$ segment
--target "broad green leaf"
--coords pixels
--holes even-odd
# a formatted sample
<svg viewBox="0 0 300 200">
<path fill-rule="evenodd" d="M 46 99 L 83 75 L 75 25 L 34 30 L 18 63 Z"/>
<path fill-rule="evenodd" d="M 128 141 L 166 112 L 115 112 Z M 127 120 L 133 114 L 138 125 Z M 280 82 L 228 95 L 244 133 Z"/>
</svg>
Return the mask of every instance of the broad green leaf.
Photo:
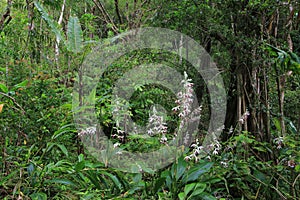
<svg viewBox="0 0 300 200">
<path fill-rule="evenodd" d="M 263 173 L 257 170 L 254 170 L 253 174 L 255 178 L 256 178 L 265 183 L 266 184 L 268 184 L 266 175 Z"/>
<path fill-rule="evenodd" d="M 263 147 L 258 146 L 256 147 L 252 147 L 255 149 L 261 152 L 266 152 L 266 149 Z"/>
<path fill-rule="evenodd" d="M 82 162 L 78 162 L 75 166 L 75 171 L 79 172 L 80 171 L 85 167 L 85 161 L 80 161 Z"/>
<path fill-rule="evenodd" d="M 0 72 L 6 72 L 6 68 L 2 67 L 4 68 L 0 67 Z"/>
<path fill-rule="evenodd" d="M 186 196 L 184 196 L 186 195 L 182 192 L 178 194 L 178 196 L 180 200 L 184 200 Z"/>
<path fill-rule="evenodd" d="M 55 144 L 51 142 L 49 142 L 47 143 L 46 152 L 48 152 L 52 149 Z"/>
<path fill-rule="evenodd" d="M 291 133 L 296 134 L 298 133 L 297 129 L 291 120 L 290 122 L 289 120 L 288 127 Z"/>
<path fill-rule="evenodd" d="M 30 195 L 31 199 L 34 200 L 47 200 L 47 195 L 45 193 L 41 192 L 36 192 L 38 193 L 34 193 Z"/>
<path fill-rule="evenodd" d="M 170 173 L 167 177 L 166 175 L 166 186 L 169 188 L 171 188 L 172 183 L 173 179 L 172 180 L 171 175 Z"/>
<path fill-rule="evenodd" d="M 75 132 L 77 131 L 71 128 L 62 128 L 56 131 L 55 132 L 52 137 L 52 139 L 55 139 L 59 137 L 64 134 L 76 133 Z"/>
<path fill-rule="evenodd" d="M 134 183 L 137 183 L 141 181 L 142 179 L 142 174 L 140 173 L 138 173 L 134 175 L 133 178 L 132 178 Z M 156 182 L 157 182 L 157 181 L 156 180 Z"/>
<path fill-rule="evenodd" d="M 218 199 L 210 194 L 206 193 L 202 193 L 201 196 L 200 194 L 198 198 L 202 200 L 216 200 Z"/>
<path fill-rule="evenodd" d="M 67 42 L 67 46 L 68 50 L 74 53 L 78 53 L 82 51 L 83 43 L 83 37 L 82 30 L 79 21 L 80 20 L 76 17 L 70 17 L 68 23 L 67 28 L 68 26 L 67 34 L 67 38 L 68 38 Z"/>
<path fill-rule="evenodd" d="M 85 155 L 82 154 L 78 155 L 78 162 L 84 161 L 84 156 Z"/>
<path fill-rule="evenodd" d="M 206 184 L 204 183 L 197 183 L 191 195 L 189 196 L 192 197 L 196 197 L 200 195 L 204 192 L 206 188 Z"/>
<path fill-rule="evenodd" d="M 108 184 L 106 180 L 100 175 L 101 176 L 98 176 L 96 171 L 89 171 L 91 170 L 87 171 L 87 178 L 93 183 L 96 188 L 101 190 L 102 189 L 103 189 L 100 184 L 100 178 L 102 181 L 102 183 L 106 185 L 107 188 Z"/>
<path fill-rule="evenodd" d="M 192 183 L 187 185 L 186 185 L 184 189 L 184 192 L 185 196 L 189 196 L 188 195 L 195 187 L 197 183 Z"/>
<path fill-rule="evenodd" d="M 26 80 L 22 81 L 22 82 L 15 85 L 14 86 L 12 89 L 12 91 L 14 91 L 19 88 L 22 88 L 26 86 L 28 82 L 28 80 Z"/>
<path fill-rule="evenodd" d="M 280 122 L 278 118 L 273 118 L 273 122 L 276 128 L 280 133 L 281 131 L 281 127 Z"/>
<path fill-rule="evenodd" d="M 300 57 L 296 54 L 292 52 L 289 52 L 289 53 L 291 57 L 295 62 L 300 63 Z"/>
<path fill-rule="evenodd" d="M 89 102 L 95 102 L 96 98 L 95 99 L 96 95 L 96 88 L 94 88 L 90 93 L 87 98 L 86 100 Z"/>
<path fill-rule="evenodd" d="M 35 6 L 38 10 L 42 16 L 43 20 L 44 19 L 51 29 L 51 30 L 55 35 L 58 40 L 61 41 L 61 40 L 65 42 L 62 31 L 58 28 L 59 26 L 48 14 L 48 13 L 42 6 L 38 1 L 34 1 L 34 4 Z"/>
<path fill-rule="evenodd" d="M 56 144 L 64 154 L 68 157 L 68 152 L 65 146 L 61 144 Z"/>
<path fill-rule="evenodd" d="M 154 190 L 154 192 L 158 192 L 161 187 L 162 187 L 166 180 L 166 178 L 165 177 L 161 177 L 155 181 Z"/>
<path fill-rule="evenodd" d="M 70 109 L 71 111 L 72 107 L 72 104 L 70 103 L 66 103 L 62 105 L 61 104 L 61 108 L 63 108 Z"/>
<path fill-rule="evenodd" d="M 67 179 L 54 179 L 50 180 L 46 180 L 45 183 L 55 183 L 67 185 L 75 185 L 75 183 Z"/>
<path fill-rule="evenodd" d="M 213 162 L 208 162 L 206 163 L 202 163 L 193 167 L 193 168 L 189 170 L 183 178 L 183 182 L 186 183 L 191 182 L 196 180 L 203 174 L 209 171 L 212 166 L 213 166 Z"/>
<path fill-rule="evenodd" d="M 300 171 L 300 165 L 298 165 L 295 167 L 295 170 L 298 174 Z"/>
<path fill-rule="evenodd" d="M 113 182 L 117 188 L 121 191 L 122 189 L 122 185 L 119 179 L 114 175 L 108 172 L 104 171 L 100 173 L 107 176 L 113 181 Z"/>
<path fill-rule="evenodd" d="M 31 176 L 32 173 L 34 172 L 35 168 L 33 164 L 31 162 L 27 168 L 28 175 Z"/>
<path fill-rule="evenodd" d="M 8 88 L 3 84 L 0 83 L 0 92 L 7 93 L 8 92 Z"/>
<path fill-rule="evenodd" d="M 178 161 L 176 170 L 176 174 L 175 176 L 177 182 L 180 178 L 181 178 L 185 171 L 187 166 L 187 163 L 182 156 L 178 159 Z"/>
</svg>

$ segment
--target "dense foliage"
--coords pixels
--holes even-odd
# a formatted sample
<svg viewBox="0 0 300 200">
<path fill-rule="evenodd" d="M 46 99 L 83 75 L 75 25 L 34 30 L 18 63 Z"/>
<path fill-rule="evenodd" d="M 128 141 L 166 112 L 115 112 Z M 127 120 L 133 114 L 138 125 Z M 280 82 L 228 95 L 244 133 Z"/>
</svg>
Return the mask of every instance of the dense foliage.
<svg viewBox="0 0 300 200">
<path fill-rule="evenodd" d="M 272 0 L 202 0 L 136 0 L 132 1 L 106 0 L 43 0 L 2 0 L 0 4 L 0 174 L 0 199 L 194 199 L 300 199 L 300 14 L 300 3 L 295 0 L 284 1 Z M 106 42 L 118 34 L 140 27 L 160 27 L 178 31 L 191 37 L 204 47 L 214 60 L 223 78 L 227 95 L 226 117 L 220 138 L 212 142 L 206 156 L 200 156 L 203 148 L 201 144 L 208 131 L 212 103 L 205 82 L 182 56 L 152 49 L 131 52 L 118 58 L 106 71 L 100 79 L 93 97 L 99 125 L 114 144 L 129 152 L 146 152 L 157 149 L 175 137 L 181 122 L 184 118 L 183 109 L 187 104 L 184 98 L 193 98 L 188 89 L 194 88 L 196 97 L 201 105 L 199 109 L 200 123 L 197 130 L 197 136 L 188 148 L 183 149 L 176 161 L 161 169 L 154 171 L 141 165 L 134 174 L 109 167 L 93 157 L 82 143 L 80 136 L 95 129 L 77 130 L 73 117 L 74 111 L 74 84 L 80 80 L 80 75 L 84 70 L 84 60 L 97 44 Z M 175 69 L 185 77 L 180 86 L 184 95 L 173 94 L 168 88 L 156 84 L 137 85 L 129 102 L 119 99 L 117 104 L 112 101 L 114 85 L 127 71 L 135 66 L 163 63 Z M 154 136 L 146 139 L 128 131 L 125 121 L 128 115 L 137 125 L 148 126 L 148 135 Z M 118 108 L 118 103 L 129 108 L 117 118 L 113 116 Z M 159 116 L 165 109 L 167 116 Z M 148 74 L 137 74 L 142 77 Z"/>
</svg>

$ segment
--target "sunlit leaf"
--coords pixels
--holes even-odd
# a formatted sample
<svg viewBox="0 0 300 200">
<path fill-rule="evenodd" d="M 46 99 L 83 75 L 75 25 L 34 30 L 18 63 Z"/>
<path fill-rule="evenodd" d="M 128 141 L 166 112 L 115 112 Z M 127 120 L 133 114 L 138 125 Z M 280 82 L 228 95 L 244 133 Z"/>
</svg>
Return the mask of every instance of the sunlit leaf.
<svg viewBox="0 0 300 200">
<path fill-rule="evenodd" d="M 192 183 L 187 185 L 186 185 L 184 189 L 184 194 L 187 196 L 195 187 L 197 183 Z"/>
<path fill-rule="evenodd" d="M 83 37 L 82 30 L 79 21 L 80 20 L 76 17 L 70 17 L 68 23 L 67 38 L 68 36 L 67 44 L 68 50 L 75 53 L 78 53 L 82 51 L 83 41 Z"/>
<path fill-rule="evenodd" d="M 15 85 L 14 86 L 12 89 L 12 91 L 15 91 L 16 89 L 25 87 L 28 83 L 28 80 L 26 80 L 22 81 L 22 82 Z"/>
<path fill-rule="evenodd" d="M 58 27 L 59 27 L 57 23 L 48 15 L 48 13 L 38 1 L 34 1 L 34 4 L 42 16 L 42 17 L 47 23 L 51 29 L 51 31 L 55 34 L 56 38 L 60 41 L 62 40 L 64 41 L 63 33 L 62 32 Z"/>
<path fill-rule="evenodd" d="M 0 72 L 6 72 L 6 68 L 2 67 L 0 67 Z"/>
<path fill-rule="evenodd" d="M 45 193 L 41 192 L 36 192 L 38 193 L 34 193 L 30 195 L 31 199 L 34 200 L 47 200 L 47 195 Z"/>
<path fill-rule="evenodd" d="M 202 194 L 205 190 L 206 188 L 206 184 L 204 183 L 197 183 L 191 195 L 191 197 L 197 197 Z"/>
<path fill-rule="evenodd" d="M 8 92 L 8 88 L 3 84 L 0 83 L 0 93 L 2 90 L 3 93 L 7 93 Z"/>
</svg>

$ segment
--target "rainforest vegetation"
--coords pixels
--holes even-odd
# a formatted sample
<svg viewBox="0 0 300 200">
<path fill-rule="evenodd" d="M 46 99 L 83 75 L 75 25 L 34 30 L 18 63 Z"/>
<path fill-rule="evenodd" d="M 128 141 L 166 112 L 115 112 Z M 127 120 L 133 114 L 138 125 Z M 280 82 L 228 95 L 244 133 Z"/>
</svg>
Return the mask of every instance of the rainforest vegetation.
<svg viewBox="0 0 300 200">
<path fill-rule="evenodd" d="M 295 0 L 94 0 L 0 0 L 0 199 L 34 200 L 59 199 L 181 199 L 228 200 L 232 199 L 283 200 L 300 200 L 300 2 Z M 193 129 L 194 138 L 189 140 L 189 144 L 181 147 L 174 160 L 155 170 L 142 163 L 136 164 L 135 169 L 123 170 L 115 166 L 110 166 L 107 157 L 95 156 L 96 149 L 85 144 L 93 144 L 95 148 L 103 145 L 101 138 L 105 138 L 113 144 L 113 152 L 126 159 L 124 152 L 141 153 L 150 152 L 171 146 L 172 141 L 181 136 L 180 131 L 187 133 L 190 127 L 185 124 L 196 119 L 200 122 Z M 173 49 L 175 53 L 160 49 L 149 48 L 133 50 L 115 59 L 99 77 L 96 72 L 87 70 L 87 60 L 98 66 L 111 59 L 104 53 L 102 62 L 97 64 L 99 45 L 106 45 L 105 53 L 119 52 L 113 44 L 126 44 L 121 36 L 131 31 L 154 28 L 153 35 L 159 34 L 160 30 L 181 33 L 167 48 Z M 147 83 L 123 86 L 125 92 L 131 91 L 131 95 L 127 100 L 115 95 L 116 86 L 122 81 L 162 76 L 175 77 L 173 70 L 182 76 L 181 82 L 172 86 L 179 88 L 179 92 L 175 93 L 165 85 Z M 209 85 L 204 75 L 199 73 L 190 61 L 200 53 L 199 66 L 209 68 L 215 66 L 217 76 L 222 78 L 222 84 Z M 82 109 L 94 112 L 97 125 L 93 126 L 78 116 Z M 213 96 L 211 88 L 224 91 L 224 110 L 219 110 L 214 106 L 215 100 L 222 101 L 221 96 Z M 206 53 L 195 52 L 187 39 L 186 35 L 201 46 Z M 158 38 L 147 41 L 159 47 L 169 36 Z M 86 83 L 90 81 L 87 72 L 97 86 L 88 93 Z M 195 98 L 199 104 L 192 117 L 189 113 Z M 169 73 L 156 73 L 161 65 L 170 67 Z M 138 132 L 128 124 L 130 120 L 144 129 Z M 204 145 L 204 139 L 217 132 L 217 136 Z M 170 159 L 160 153 L 155 159 Z M 137 66 L 147 66 L 139 72 Z M 213 133 L 210 128 L 216 124 L 222 124 L 213 128 Z M 78 126 L 85 123 L 90 126 Z M 127 160 L 132 164 L 136 160 Z M 131 74 L 133 68 L 137 70 Z"/>
</svg>

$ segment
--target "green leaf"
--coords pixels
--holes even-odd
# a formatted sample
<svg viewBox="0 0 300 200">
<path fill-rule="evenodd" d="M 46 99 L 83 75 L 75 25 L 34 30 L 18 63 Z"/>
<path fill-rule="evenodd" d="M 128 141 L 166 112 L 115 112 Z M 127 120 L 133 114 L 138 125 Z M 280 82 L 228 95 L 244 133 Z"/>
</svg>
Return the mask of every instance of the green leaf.
<svg viewBox="0 0 300 200">
<path fill-rule="evenodd" d="M 68 50 L 74 53 L 78 53 L 82 51 L 83 41 L 83 37 L 82 30 L 79 21 L 80 20 L 76 17 L 70 17 L 68 23 L 67 38 L 68 36 L 67 46 Z"/>
<path fill-rule="evenodd" d="M 22 82 L 15 85 L 14 86 L 12 90 L 13 91 L 14 91 L 19 88 L 23 88 L 28 84 L 28 80 L 26 80 L 22 81 Z"/>
<path fill-rule="evenodd" d="M 204 200 L 217 200 L 217 198 L 216 198 L 210 194 L 206 193 L 202 193 L 199 197 L 199 199 Z"/>
<path fill-rule="evenodd" d="M 100 184 L 100 182 L 99 178 L 101 179 L 103 183 L 107 186 L 108 185 L 105 179 L 101 178 L 101 175 L 100 177 L 95 173 L 97 172 L 93 171 L 90 170 L 86 172 L 87 174 L 87 178 L 93 183 L 96 188 L 101 190 L 102 189 L 103 189 Z"/>
<path fill-rule="evenodd" d="M 95 99 L 96 95 L 96 88 L 93 88 L 93 89 L 88 96 L 86 100 L 89 102 L 95 102 L 96 98 Z"/>
<path fill-rule="evenodd" d="M 3 84 L 0 83 L 0 91 L 4 92 L 2 93 L 7 93 L 8 92 L 8 88 Z"/>
<path fill-rule="evenodd" d="M 273 122 L 277 130 L 277 131 L 281 132 L 281 127 L 280 122 L 278 118 L 273 118 Z"/>
<path fill-rule="evenodd" d="M 122 189 L 122 185 L 120 181 L 117 177 L 110 173 L 103 171 L 102 174 L 108 176 L 113 182 L 117 188 L 121 191 Z"/>
<path fill-rule="evenodd" d="M 55 144 L 51 142 L 49 142 L 47 143 L 46 152 L 48 152 L 52 149 Z"/>
<path fill-rule="evenodd" d="M 168 188 L 172 188 L 171 187 L 173 181 L 172 176 L 170 173 L 167 177 L 166 175 L 166 185 Z"/>
<path fill-rule="evenodd" d="M 295 167 L 295 170 L 298 174 L 300 171 L 300 165 L 298 165 Z"/>
<path fill-rule="evenodd" d="M 184 200 L 186 196 L 184 196 L 186 195 L 182 192 L 178 194 L 178 196 L 180 200 Z"/>
<path fill-rule="evenodd" d="M 68 152 L 65 146 L 61 144 L 56 144 L 64 154 L 68 157 Z"/>
<path fill-rule="evenodd" d="M 42 192 L 37 192 L 39 193 L 34 193 L 30 195 L 30 196 L 32 200 L 47 200 L 47 195 L 46 194 Z"/>
<path fill-rule="evenodd" d="M 30 163 L 27 168 L 28 175 L 31 176 L 33 172 L 35 169 L 34 165 L 31 163 Z"/>
<path fill-rule="evenodd" d="M 181 178 L 185 171 L 187 166 L 187 163 L 182 156 L 178 159 L 178 161 L 176 170 L 176 174 L 175 176 L 177 182 L 180 178 Z"/>
<path fill-rule="evenodd" d="M 189 170 L 183 178 L 183 182 L 186 183 L 191 182 L 196 180 L 203 174 L 209 171 L 212 166 L 213 166 L 213 162 L 208 162 L 206 163 L 202 163 L 198 165 L 195 166 Z"/>
<path fill-rule="evenodd" d="M 17 175 L 14 175 L 20 171 L 18 170 L 12 172 L 6 176 L 5 175 L 3 179 L 3 176 L 1 181 L 0 179 L 0 186 L 4 185 L 6 181 L 8 181 L 11 177 L 15 177 Z"/>
<path fill-rule="evenodd" d="M 187 185 L 186 185 L 184 189 L 184 192 L 185 196 L 189 196 L 188 195 L 195 187 L 197 183 L 192 183 Z"/>
<path fill-rule="evenodd" d="M 0 72 L 4 72 L 5 73 L 6 72 L 6 68 L 2 67 L 4 68 L 0 67 Z"/>
<path fill-rule="evenodd" d="M 78 155 L 78 162 L 84 161 L 84 156 L 85 155 L 82 154 Z"/>
<path fill-rule="evenodd" d="M 288 129 L 289 129 L 291 133 L 296 134 L 298 133 L 297 129 L 291 120 L 290 122 L 289 120 L 288 125 Z"/>
<path fill-rule="evenodd" d="M 155 181 L 154 190 L 155 193 L 159 191 L 159 190 L 163 185 L 165 183 L 166 179 L 165 177 L 162 177 L 160 178 Z"/>
<path fill-rule="evenodd" d="M 296 54 L 292 52 L 289 52 L 290 55 L 292 59 L 298 63 L 300 63 L 300 57 Z"/>
<path fill-rule="evenodd" d="M 51 180 L 46 180 L 45 183 L 55 183 L 67 185 L 71 185 L 75 186 L 75 183 L 67 179 L 53 179 Z"/>
<path fill-rule="evenodd" d="M 193 192 L 190 197 L 196 197 L 200 195 L 204 192 L 206 188 L 206 184 L 204 183 L 197 183 L 197 185 L 195 187 Z"/>
<path fill-rule="evenodd" d="M 134 183 L 137 183 L 141 181 L 142 179 L 142 174 L 140 173 L 138 173 L 134 175 L 133 178 L 132 178 Z"/>
<path fill-rule="evenodd" d="M 62 31 L 58 28 L 59 26 L 48 14 L 48 13 L 42 6 L 38 1 L 34 1 L 34 4 L 35 6 L 38 10 L 42 16 L 42 17 L 46 22 L 51 29 L 51 30 L 55 35 L 57 39 L 57 40 L 61 41 L 61 40 L 65 42 L 65 40 L 64 40 Z"/>
<path fill-rule="evenodd" d="M 266 152 L 266 148 L 265 150 L 264 147 L 258 147 L 260 146 L 256 147 L 252 147 L 255 149 L 261 152 Z"/>
<path fill-rule="evenodd" d="M 65 126 L 67 127 L 63 127 L 58 130 L 54 132 L 53 136 L 51 137 L 53 140 L 59 137 L 64 134 L 66 134 L 75 133 L 76 131 L 75 129 L 71 127 L 72 128 Z"/>
<path fill-rule="evenodd" d="M 75 166 L 75 171 L 79 172 L 80 171 L 85 167 L 85 161 L 80 161 L 82 162 L 78 162 Z"/>
<path fill-rule="evenodd" d="M 268 184 L 267 181 L 267 179 L 266 175 L 261 172 L 257 170 L 255 170 L 254 169 L 253 176 L 264 183 Z"/>
</svg>

